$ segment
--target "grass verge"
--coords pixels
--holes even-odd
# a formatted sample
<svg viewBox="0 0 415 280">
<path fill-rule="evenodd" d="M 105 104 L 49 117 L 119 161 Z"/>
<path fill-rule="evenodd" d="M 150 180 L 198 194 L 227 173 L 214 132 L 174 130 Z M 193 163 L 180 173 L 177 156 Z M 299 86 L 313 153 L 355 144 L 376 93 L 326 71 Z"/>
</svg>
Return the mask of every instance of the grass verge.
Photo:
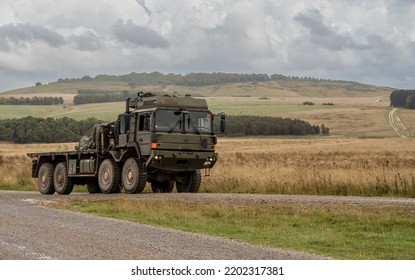
<svg viewBox="0 0 415 280">
<path fill-rule="evenodd" d="M 119 198 L 115 200 L 70 200 L 59 206 L 82 212 L 147 224 L 224 237 L 254 244 L 313 253 L 340 259 L 415 259 L 415 207 L 345 205 L 323 204 L 325 205 L 252 203 L 246 204 L 222 202 L 211 202 L 207 203 L 159 200 L 136 200 Z"/>
</svg>

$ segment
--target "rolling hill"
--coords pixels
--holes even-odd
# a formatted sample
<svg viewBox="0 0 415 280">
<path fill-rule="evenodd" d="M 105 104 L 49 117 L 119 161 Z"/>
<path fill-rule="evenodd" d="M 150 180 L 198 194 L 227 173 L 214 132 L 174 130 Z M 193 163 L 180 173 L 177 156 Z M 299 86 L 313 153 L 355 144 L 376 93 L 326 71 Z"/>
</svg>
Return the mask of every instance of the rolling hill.
<svg viewBox="0 0 415 280">
<path fill-rule="evenodd" d="M 217 112 L 224 112 L 229 115 L 254 115 L 284 117 L 301 119 L 317 125 L 324 124 L 331 128 L 331 135 L 338 135 L 364 137 L 385 137 L 396 136 L 391 128 L 388 120 L 389 106 L 389 95 L 395 89 L 344 81 L 335 81 L 279 76 L 274 79 L 225 82 L 221 80 L 186 80 L 174 81 L 170 84 L 161 80 L 150 80 L 143 84 L 138 83 L 136 79 L 141 74 L 133 74 L 122 76 L 102 76 L 94 78 L 67 79 L 52 83 L 14 90 L 0 93 L 0 97 L 24 97 L 45 96 L 62 97 L 65 103 L 61 105 L 47 106 L 21 105 L 17 106 L 7 105 L 0 105 L 0 119 L 18 118 L 30 115 L 36 117 L 69 117 L 80 120 L 90 117 L 108 121 L 113 120 L 124 110 L 124 102 L 73 105 L 73 98 L 80 91 L 128 92 L 149 91 L 161 94 L 175 94 L 180 95 L 189 94 L 193 96 L 206 98 L 212 111 Z M 410 123 L 415 123 L 415 113 L 402 110 L 405 119 Z M 163 78 L 161 73 L 156 74 L 147 74 L 146 78 L 153 77 Z M 312 102 L 313 106 L 304 106 L 303 102 Z M 255 79 L 250 76 L 243 76 L 244 79 Z M 196 78 L 205 77 L 200 72 Z M 331 106 L 322 105 L 327 103 L 335 104 Z M 415 128 L 408 127 L 409 131 Z M 235 80 L 235 76 L 229 77 Z"/>
</svg>

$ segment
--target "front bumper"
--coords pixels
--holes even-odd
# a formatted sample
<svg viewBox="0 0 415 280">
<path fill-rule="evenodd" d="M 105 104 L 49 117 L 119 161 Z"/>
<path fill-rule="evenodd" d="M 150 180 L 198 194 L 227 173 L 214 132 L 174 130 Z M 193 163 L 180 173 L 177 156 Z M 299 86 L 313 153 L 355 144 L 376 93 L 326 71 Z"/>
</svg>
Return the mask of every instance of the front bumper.
<svg viewBox="0 0 415 280">
<path fill-rule="evenodd" d="M 146 163 L 147 166 L 162 170 L 181 171 L 190 171 L 209 168 L 212 168 L 215 164 L 218 158 L 218 154 L 214 152 L 196 151 L 183 151 L 161 150 L 152 150 L 151 154 Z"/>
</svg>

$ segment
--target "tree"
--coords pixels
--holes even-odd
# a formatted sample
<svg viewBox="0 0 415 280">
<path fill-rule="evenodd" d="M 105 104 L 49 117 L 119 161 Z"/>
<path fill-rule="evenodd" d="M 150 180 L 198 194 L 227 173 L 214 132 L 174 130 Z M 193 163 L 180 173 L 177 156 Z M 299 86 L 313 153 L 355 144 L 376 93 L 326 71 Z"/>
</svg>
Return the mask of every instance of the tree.
<svg viewBox="0 0 415 280">
<path fill-rule="evenodd" d="M 409 104 L 411 103 L 411 96 L 415 95 L 415 90 L 395 90 L 397 91 L 393 91 L 390 96 L 391 106 L 396 107 L 404 107 L 409 108 Z M 409 100 L 408 102 L 408 98 L 410 98 Z"/>
<path fill-rule="evenodd" d="M 323 124 L 321 126 L 321 131 L 322 135 L 326 135 L 325 136 L 329 135 L 329 128 L 327 127 Z"/>
</svg>

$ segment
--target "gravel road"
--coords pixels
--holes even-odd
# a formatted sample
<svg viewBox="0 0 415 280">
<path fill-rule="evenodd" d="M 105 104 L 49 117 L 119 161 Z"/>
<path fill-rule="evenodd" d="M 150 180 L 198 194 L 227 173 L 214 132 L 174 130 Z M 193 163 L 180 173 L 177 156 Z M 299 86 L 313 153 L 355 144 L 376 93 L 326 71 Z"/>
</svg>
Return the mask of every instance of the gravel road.
<svg viewBox="0 0 415 280">
<path fill-rule="evenodd" d="M 67 211 L 41 206 L 40 203 L 52 203 L 56 200 L 67 199 L 92 199 L 90 194 L 73 194 L 64 197 L 55 195 L 51 196 L 46 196 L 33 192 L 0 191 L 0 259 L 103 259 L 287 259 L 325 259 L 325 257 L 297 252 L 281 250 L 258 246 L 254 246 L 226 239 L 168 229 Z M 384 204 L 410 206 L 415 206 L 415 199 L 368 198 L 305 196 L 260 195 L 214 194 L 174 194 L 149 194 L 135 195 L 117 194 L 113 196 L 135 199 L 176 199 L 206 201 L 228 201 L 248 203 L 280 203 L 284 202 L 307 203 L 374 204 Z M 93 195 L 93 199 L 108 199 L 110 195 Z"/>
</svg>

